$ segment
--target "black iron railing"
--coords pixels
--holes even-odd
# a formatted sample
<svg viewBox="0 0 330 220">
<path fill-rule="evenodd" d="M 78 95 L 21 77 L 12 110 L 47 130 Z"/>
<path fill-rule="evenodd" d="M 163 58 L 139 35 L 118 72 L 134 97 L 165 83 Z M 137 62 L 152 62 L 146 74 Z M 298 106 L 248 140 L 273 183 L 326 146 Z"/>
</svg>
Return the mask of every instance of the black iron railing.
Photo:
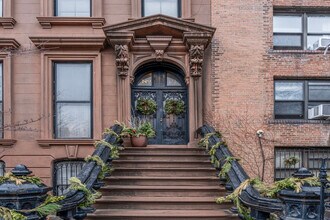
<svg viewBox="0 0 330 220">
<path fill-rule="evenodd" d="M 92 208 L 87 208 L 83 209 L 77 208 L 85 199 L 85 195 L 83 192 L 75 190 L 68 190 L 65 194 L 64 192 L 65 199 L 60 202 L 60 204 L 62 207 L 58 215 L 64 219 L 81 219 L 85 218 L 87 214 L 94 211 Z M 88 189 L 93 189 L 97 190 L 105 184 L 98 180 L 98 176 L 101 170 L 101 166 L 97 165 L 95 161 L 90 161 L 85 164 L 80 172 L 77 177 L 83 184 L 85 184 Z M 111 155 L 111 151 L 109 147 L 103 145 L 99 145 L 94 152 L 92 156 L 96 155 L 102 159 L 104 163 L 108 163 L 112 161 Z M 118 146 L 121 144 L 116 135 L 112 134 L 107 134 L 104 138 L 104 140 L 112 145 Z M 111 129 L 117 134 L 120 134 L 122 127 L 118 125 L 114 125 Z"/>
</svg>

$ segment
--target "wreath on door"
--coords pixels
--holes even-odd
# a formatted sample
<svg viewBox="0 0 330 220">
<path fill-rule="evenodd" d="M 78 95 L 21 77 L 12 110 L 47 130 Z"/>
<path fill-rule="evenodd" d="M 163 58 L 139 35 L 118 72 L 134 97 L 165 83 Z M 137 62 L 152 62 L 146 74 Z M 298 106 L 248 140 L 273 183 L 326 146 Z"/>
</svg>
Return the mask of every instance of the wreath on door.
<svg viewBox="0 0 330 220">
<path fill-rule="evenodd" d="M 178 100 L 170 99 L 165 101 L 165 111 L 167 115 L 172 115 L 170 114 L 179 115 L 183 113 L 184 113 L 185 109 L 185 104 L 182 100 Z"/>
<path fill-rule="evenodd" d="M 152 99 L 143 98 L 139 98 L 137 101 L 137 105 L 136 107 L 139 112 L 144 115 L 153 115 L 157 110 L 157 106 L 156 102 Z"/>
</svg>

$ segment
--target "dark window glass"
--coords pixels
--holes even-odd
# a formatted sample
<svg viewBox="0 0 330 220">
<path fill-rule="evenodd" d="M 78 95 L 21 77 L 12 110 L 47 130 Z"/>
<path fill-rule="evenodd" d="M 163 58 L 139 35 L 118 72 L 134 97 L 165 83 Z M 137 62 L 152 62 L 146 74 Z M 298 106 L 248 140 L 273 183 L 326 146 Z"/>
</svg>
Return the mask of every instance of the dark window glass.
<svg viewBox="0 0 330 220">
<path fill-rule="evenodd" d="M 153 85 L 152 80 L 152 73 L 149 73 L 145 75 L 139 80 L 140 81 L 136 84 L 139 86 L 151 86 Z"/>
<path fill-rule="evenodd" d="M 91 109 L 92 107 L 91 84 L 92 86 L 91 77 L 91 70 L 92 68 L 90 63 L 56 63 L 55 68 L 55 138 L 91 138 L 92 123 L 92 119 L 91 117 L 92 113 Z"/>
<path fill-rule="evenodd" d="M 5 163 L 2 161 L 0 161 L 0 176 L 4 176 L 5 170 Z"/>
<path fill-rule="evenodd" d="M 309 100 L 312 101 L 330 101 L 330 82 L 310 82 L 308 83 L 309 87 Z"/>
<path fill-rule="evenodd" d="M 72 177 L 76 177 L 82 169 L 83 165 L 84 165 L 84 161 L 59 161 L 54 164 L 54 178 L 53 176 L 54 184 L 53 182 L 54 195 L 58 195 L 56 196 L 62 195 L 66 192 L 69 186 L 69 179 Z"/>
<path fill-rule="evenodd" d="M 294 172 L 301 167 L 305 167 L 309 169 L 315 176 L 318 176 L 322 158 L 330 158 L 330 148 L 293 148 L 275 148 L 275 171 L 274 180 L 278 180 L 286 178 L 291 177 Z M 330 160 L 328 160 L 327 163 L 328 171 L 330 168 Z M 290 163 L 290 157 L 292 162 L 294 157 L 297 163 Z"/>
<path fill-rule="evenodd" d="M 180 7 L 179 5 L 180 1 L 178 0 L 142 0 L 143 2 L 143 16 L 148 16 L 156 14 L 161 14 L 168 15 L 174 17 L 180 17 L 179 11 Z"/>
<path fill-rule="evenodd" d="M 181 84 L 177 77 L 170 73 L 167 73 L 166 85 L 169 86 L 181 86 Z"/>
<path fill-rule="evenodd" d="M 90 17 L 91 15 L 91 0 L 55 0 L 56 7 L 55 16 L 68 17 Z"/>
</svg>

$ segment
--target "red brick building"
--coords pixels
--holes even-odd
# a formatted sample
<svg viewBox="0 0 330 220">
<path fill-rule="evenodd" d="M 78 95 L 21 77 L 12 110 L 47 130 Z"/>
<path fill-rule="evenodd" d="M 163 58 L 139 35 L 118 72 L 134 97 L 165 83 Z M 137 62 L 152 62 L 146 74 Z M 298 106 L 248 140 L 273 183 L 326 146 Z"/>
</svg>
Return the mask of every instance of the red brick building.
<svg viewBox="0 0 330 220">
<path fill-rule="evenodd" d="M 157 102 L 158 112 L 149 118 L 158 132 L 157 138 L 151 140 L 151 144 L 181 144 L 196 145 L 196 129 L 206 122 L 216 125 L 224 134 L 225 139 L 252 175 L 260 175 L 262 164 L 260 145 L 256 132 L 261 129 L 264 133 L 261 143 L 265 156 L 265 177 L 270 181 L 274 179 L 274 171 L 277 179 L 288 175 L 297 166 L 320 167 L 318 158 L 329 155 L 329 122 L 324 118 L 310 121 L 307 110 L 317 105 L 330 103 L 329 55 L 324 55 L 324 48 L 313 48 L 315 42 L 330 36 L 330 3 L 323 1 L 302 1 L 258 0 L 254 1 L 214 0 L 172 0 L 168 1 L 144 0 L 39 0 L 2 0 L 2 11 L 0 35 L 2 78 L 3 137 L 0 141 L 0 163 L 8 169 L 19 163 L 26 165 L 49 184 L 56 179 L 55 173 L 67 168 L 67 161 L 76 161 L 93 152 L 93 141 L 101 138 L 103 129 L 113 124 L 115 120 L 127 121 L 135 110 L 138 98 L 151 98 Z M 182 100 L 187 108 L 180 117 L 170 118 L 163 114 L 166 99 Z M 291 168 L 285 167 L 285 160 L 293 155 L 300 161 Z M 75 173 L 80 169 L 80 162 L 73 162 L 68 169 Z M 35 121 L 24 126 L 24 119 Z M 23 125 L 11 127 L 18 121 Z"/>
</svg>

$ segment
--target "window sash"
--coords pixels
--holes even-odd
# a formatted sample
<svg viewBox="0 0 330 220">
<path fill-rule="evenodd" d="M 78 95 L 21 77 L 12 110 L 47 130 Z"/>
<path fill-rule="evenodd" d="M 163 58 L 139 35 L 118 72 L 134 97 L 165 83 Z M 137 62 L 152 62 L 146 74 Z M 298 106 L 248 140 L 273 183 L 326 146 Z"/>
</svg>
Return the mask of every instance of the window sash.
<svg viewBox="0 0 330 220">
<path fill-rule="evenodd" d="M 315 32 L 317 31 L 309 31 L 309 24 L 311 20 L 316 18 L 323 17 L 329 17 L 330 19 L 330 12 L 326 14 L 308 13 L 291 13 L 279 12 L 275 12 L 274 14 L 274 18 L 281 16 L 285 17 L 286 16 L 302 16 L 302 32 L 287 32 L 277 31 L 275 28 L 275 24 L 273 24 L 273 48 L 276 49 L 293 49 L 312 50 L 313 48 L 313 44 L 316 42 L 313 42 L 317 36 L 319 37 L 326 36 L 330 36 L 330 29 L 327 31 Z M 276 45 L 275 38 L 279 36 L 290 36 L 293 35 L 301 35 L 302 38 L 300 47 L 296 45 Z"/>
<path fill-rule="evenodd" d="M 74 4 L 73 8 L 69 8 L 67 2 L 68 4 L 68 0 L 55 0 L 55 8 L 54 6 L 55 11 L 54 12 L 55 16 L 62 17 L 91 17 L 92 15 L 92 0 L 70 0 Z M 81 2 L 79 5 L 79 1 L 83 1 L 88 4 L 88 10 L 83 10 L 79 11 L 78 8 L 78 7 L 82 5 Z M 63 9 L 65 9 L 65 11 L 61 10 L 62 6 L 63 4 Z"/>
<path fill-rule="evenodd" d="M 57 138 L 71 139 L 84 138 L 88 139 L 92 138 L 93 117 L 92 116 L 92 62 L 75 62 L 71 63 L 55 62 L 54 65 L 54 129 L 54 137 Z M 57 85 L 57 81 L 59 73 L 57 67 L 62 64 L 74 64 L 78 66 L 80 64 L 84 65 L 88 64 L 90 65 L 89 76 L 88 75 L 90 85 L 88 86 L 89 92 L 89 98 L 85 100 L 77 99 L 78 100 L 70 99 L 66 99 L 60 98 L 58 101 L 57 90 L 60 86 Z M 70 107 L 74 109 L 69 112 Z M 76 110 L 80 108 L 79 112 Z"/>
<path fill-rule="evenodd" d="M 330 102 L 330 98 L 328 99 L 315 99 L 311 100 L 310 97 L 310 86 L 321 85 L 329 85 L 330 87 L 330 81 L 328 80 L 275 80 L 274 83 L 274 115 L 275 119 L 303 119 L 308 120 L 308 109 L 312 107 L 313 106 L 321 104 L 329 104 Z M 298 99 L 286 100 L 276 98 L 276 84 L 281 82 L 294 83 L 303 83 L 302 91 L 303 93 L 303 99 L 301 100 Z M 299 114 L 281 114 L 280 112 L 276 111 L 276 108 L 280 105 L 284 103 L 300 103 L 298 102 L 302 103 L 303 109 L 303 115 Z"/>
<path fill-rule="evenodd" d="M 141 6 L 142 12 L 142 17 L 146 16 L 150 16 L 156 14 L 162 14 L 175 17 L 181 17 L 181 0 L 175 0 L 177 5 L 176 8 L 176 14 L 170 14 L 162 12 L 162 9 L 160 8 L 159 12 L 146 12 L 148 6 L 146 1 L 150 1 L 148 0 L 142 0 L 142 8 Z M 162 2 L 164 2 L 167 0 L 158 0 L 160 7 L 162 6 Z"/>
</svg>

